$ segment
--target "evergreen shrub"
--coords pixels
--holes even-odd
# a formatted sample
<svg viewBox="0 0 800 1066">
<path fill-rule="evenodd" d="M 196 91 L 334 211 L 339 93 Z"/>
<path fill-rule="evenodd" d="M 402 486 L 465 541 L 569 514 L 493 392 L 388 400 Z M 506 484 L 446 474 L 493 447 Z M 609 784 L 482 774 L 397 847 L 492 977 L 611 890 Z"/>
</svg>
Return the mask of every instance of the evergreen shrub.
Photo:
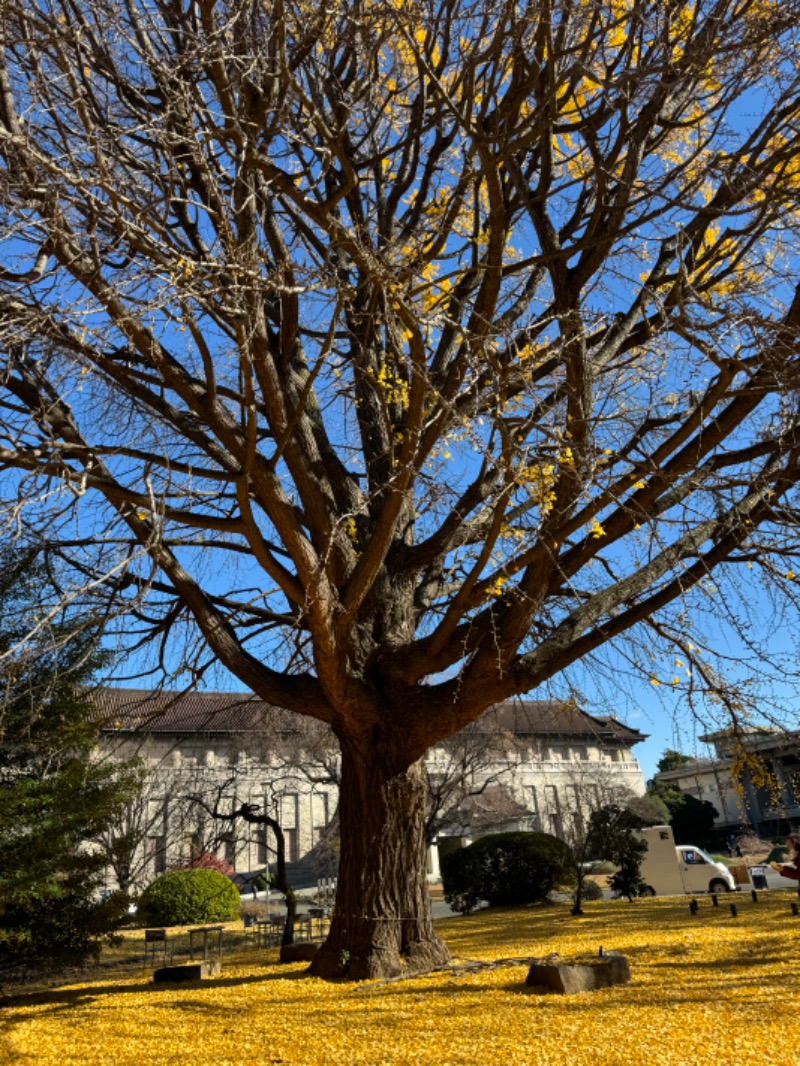
<svg viewBox="0 0 800 1066">
<path fill-rule="evenodd" d="M 240 896 L 235 884 L 228 878 L 214 870 L 199 867 L 167 872 L 151 883 L 143 892 L 138 902 L 138 916 L 149 926 L 187 925 L 237 920 L 239 916 Z"/>
<path fill-rule="evenodd" d="M 595 901 L 603 898 L 603 891 L 599 883 L 590 879 L 586 879 L 583 884 L 582 893 L 582 901 Z"/>
<path fill-rule="evenodd" d="M 544 900 L 555 888 L 570 887 L 574 884 L 570 850 L 565 843 L 552 835 L 540 832 L 512 832 L 484 836 L 467 847 L 442 857 L 443 897 L 453 910 L 468 914 L 482 899 L 493 905 L 509 905 L 529 903 Z"/>
</svg>

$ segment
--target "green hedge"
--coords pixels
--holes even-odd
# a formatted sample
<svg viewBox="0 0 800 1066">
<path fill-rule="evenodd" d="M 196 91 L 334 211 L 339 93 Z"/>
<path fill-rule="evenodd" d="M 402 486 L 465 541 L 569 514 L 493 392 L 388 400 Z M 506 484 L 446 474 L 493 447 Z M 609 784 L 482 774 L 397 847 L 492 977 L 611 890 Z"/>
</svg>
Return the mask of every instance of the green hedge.
<svg viewBox="0 0 800 1066">
<path fill-rule="evenodd" d="M 200 868 L 194 868 L 167 872 L 150 884 L 141 895 L 138 904 L 138 916 L 147 924 L 160 926 L 183 925 L 236 920 L 239 916 L 240 895 L 232 881 L 217 871 Z"/>
<path fill-rule="evenodd" d="M 557 888 L 570 888 L 574 883 L 570 851 L 564 842 L 549 834 L 538 832 L 513 832 L 485 836 L 467 847 L 442 857 L 443 892 L 445 900 L 454 910 L 469 913 L 481 899 L 493 905 L 508 905 L 534 902 L 544 899 Z"/>
<path fill-rule="evenodd" d="M 583 882 L 582 895 L 583 901 L 595 901 L 603 898 L 603 891 L 600 885 L 595 880 L 587 879 Z"/>
</svg>

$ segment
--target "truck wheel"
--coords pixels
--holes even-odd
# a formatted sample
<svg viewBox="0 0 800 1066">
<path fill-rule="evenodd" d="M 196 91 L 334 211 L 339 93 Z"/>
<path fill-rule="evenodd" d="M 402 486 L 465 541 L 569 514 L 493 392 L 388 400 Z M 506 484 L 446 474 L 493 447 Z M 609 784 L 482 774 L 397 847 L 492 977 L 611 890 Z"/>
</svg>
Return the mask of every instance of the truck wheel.
<svg viewBox="0 0 800 1066">
<path fill-rule="evenodd" d="M 727 883 L 720 879 L 716 879 L 711 881 L 709 888 L 710 893 L 715 894 L 731 891 Z"/>
<path fill-rule="evenodd" d="M 652 886 L 646 885 L 642 889 L 640 893 L 640 897 L 654 897 L 656 894 L 656 892 Z"/>
</svg>

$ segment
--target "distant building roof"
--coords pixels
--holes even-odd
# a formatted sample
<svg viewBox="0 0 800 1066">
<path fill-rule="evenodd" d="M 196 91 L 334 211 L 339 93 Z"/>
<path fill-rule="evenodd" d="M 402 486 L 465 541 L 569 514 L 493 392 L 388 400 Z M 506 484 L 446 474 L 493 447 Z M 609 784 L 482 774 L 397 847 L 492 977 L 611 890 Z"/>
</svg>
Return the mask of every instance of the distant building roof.
<svg viewBox="0 0 800 1066">
<path fill-rule="evenodd" d="M 712 744 L 719 758 L 731 759 L 737 751 L 756 753 L 778 752 L 796 749 L 800 743 L 800 731 L 774 727 L 767 725 L 757 725 L 755 726 L 737 726 L 719 730 L 700 737 L 701 742 Z"/>
<path fill-rule="evenodd" d="M 757 738 L 763 736 L 774 736 L 786 732 L 769 726 L 738 725 L 734 727 L 729 727 L 699 737 L 700 742 L 711 743 L 723 740 L 736 740 L 740 738 Z"/>
<path fill-rule="evenodd" d="M 175 692 L 160 690 L 104 688 L 92 696 L 102 715 L 106 732 L 141 732 L 165 734 L 250 732 L 266 729 L 291 732 L 301 729 L 302 717 L 273 706 L 249 693 L 197 692 Z"/>
<path fill-rule="evenodd" d="M 541 735 L 617 741 L 633 744 L 645 740 L 647 735 L 625 725 L 613 717 L 592 715 L 581 709 L 574 701 L 540 700 L 515 700 L 505 702 L 488 709 L 478 722 L 479 726 L 486 724 L 490 730 L 499 729 L 519 735 Z"/>
<path fill-rule="evenodd" d="M 292 733 L 319 726 L 302 716 L 275 707 L 249 693 L 195 692 L 171 692 L 160 690 L 105 688 L 94 694 L 93 699 L 104 718 L 104 732 L 139 732 L 163 734 L 218 733 L 244 733 L 264 730 Z M 645 739 L 645 735 L 609 716 L 593 716 L 582 710 L 572 701 L 519 700 L 504 702 L 488 709 L 475 725 L 488 733 L 507 732 L 524 735 L 570 737 L 633 744 Z"/>
</svg>

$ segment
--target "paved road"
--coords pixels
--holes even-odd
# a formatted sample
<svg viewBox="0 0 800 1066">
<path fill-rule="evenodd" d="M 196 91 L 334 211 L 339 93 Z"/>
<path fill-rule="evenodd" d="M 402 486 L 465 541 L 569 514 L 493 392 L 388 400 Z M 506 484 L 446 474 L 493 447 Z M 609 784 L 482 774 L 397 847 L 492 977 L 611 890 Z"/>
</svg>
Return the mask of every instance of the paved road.
<svg viewBox="0 0 800 1066">
<path fill-rule="evenodd" d="M 783 877 L 769 867 L 766 873 L 767 885 L 768 889 L 797 890 L 799 882 L 795 880 Z M 742 886 L 743 890 L 748 890 L 748 886 Z"/>
<path fill-rule="evenodd" d="M 775 871 L 768 869 L 767 874 L 767 886 L 769 890 L 797 890 L 798 882 L 791 879 L 783 878 Z M 432 916 L 437 919 L 453 916 L 454 913 L 442 899 L 433 899 L 432 904 Z M 280 913 L 283 909 L 281 900 L 277 893 L 272 893 L 271 906 L 273 913 Z M 308 898 L 299 898 L 300 910 L 305 910 L 308 904 L 314 905 L 316 901 L 309 891 Z M 742 885 L 739 892 L 749 892 L 752 885 Z M 611 892 L 604 892 L 605 898 L 612 898 Z M 559 896 L 558 898 L 566 900 L 569 896 Z"/>
</svg>

